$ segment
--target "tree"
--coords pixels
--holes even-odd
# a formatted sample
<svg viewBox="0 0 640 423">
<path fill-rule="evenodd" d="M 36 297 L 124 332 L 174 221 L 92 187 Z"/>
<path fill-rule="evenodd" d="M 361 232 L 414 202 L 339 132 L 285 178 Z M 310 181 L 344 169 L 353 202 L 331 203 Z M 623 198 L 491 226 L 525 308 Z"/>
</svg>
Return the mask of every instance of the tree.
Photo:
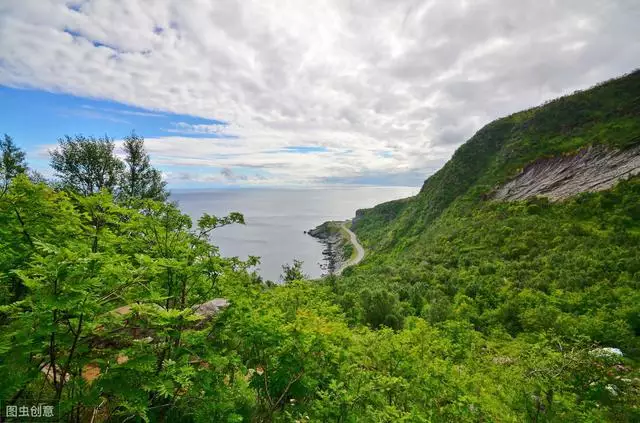
<svg viewBox="0 0 640 423">
<path fill-rule="evenodd" d="M 374 290 L 373 292 L 368 289 L 364 289 L 361 293 L 361 301 L 365 316 L 365 321 L 370 324 L 373 328 L 379 328 L 384 325 L 390 328 L 397 329 L 402 328 L 402 318 L 397 314 L 398 302 L 397 297 L 385 289 Z"/>
<path fill-rule="evenodd" d="M 3 186 L 7 186 L 12 179 L 19 174 L 27 172 L 27 165 L 25 159 L 25 152 L 15 145 L 11 136 L 4 133 L 4 139 L 0 139 L 0 148 L 1 156 L 0 169 Z"/>
<path fill-rule="evenodd" d="M 21 174 L 12 181 L 0 206 L 0 380 L 0 397 L 13 404 L 23 398 L 37 398 L 40 394 L 55 398 L 64 421 L 88 421 L 99 413 L 102 417 L 95 421 L 107 421 L 109 416 L 118 421 L 139 417 L 147 421 L 195 421 L 176 417 L 194 413 L 205 401 L 201 393 L 205 391 L 215 400 L 207 411 L 215 410 L 214 421 L 248 421 L 250 416 L 233 420 L 227 416 L 238 412 L 249 399 L 246 380 L 234 377 L 242 370 L 234 352 L 230 356 L 210 339 L 218 310 L 198 310 L 198 306 L 222 295 L 223 283 L 241 287 L 248 279 L 246 268 L 253 263 L 220 257 L 217 248 L 209 243 L 209 234 L 218 227 L 244 221 L 241 214 L 233 213 L 226 217 L 204 216 L 192 230 L 192 220 L 171 203 L 144 200 L 143 211 L 115 202 L 112 195 L 105 191 L 89 196 L 72 196 L 43 184 L 35 184 Z M 20 296 L 11 294 L 14 275 L 24 287 Z M 123 380 L 134 381 L 131 389 L 122 389 Z M 199 421 L 212 421 L 204 415 Z"/>
<path fill-rule="evenodd" d="M 114 155 L 114 145 L 113 140 L 106 136 L 102 138 L 88 137 L 77 135 L 73 138 L 68 135 L 58 140 L 59 144 L 58 149 L 50 150 L 51 162 L 51 167 L 55 170 L 65 186 L 84 195 L 88 195 L 96 193 L 103 189 L 113 192 L 116 188 L 124 166 L 123 162 Z"/>
<path fill-rule="evenodd" d="M 296 280 L 303 280 L 308 279 L 308 276 L 304 274 L 302 269 L 303 261 L 295 259 L 293 261 L 293 265 L 286 264 L 282 266 L 283 272 L 281 275 L 281 278 L 284 283 L 288 283 L 292 282 Z"/>
<path fill-rule="evenodd" d="M 149 156 L 145 150 L 144 145 L 144 138 L 134 133 L 124 138 L 123 148 L 126 156 L 124 160 L 126 164 L 121 183 L 121 194 L 126 198 L 146 198 L 158 200 L 165 200 L 167 196 L 165 188 L 166 182 L 162 181 L 161 173 L 156 169 L 151 166 Z"/>
</svg>

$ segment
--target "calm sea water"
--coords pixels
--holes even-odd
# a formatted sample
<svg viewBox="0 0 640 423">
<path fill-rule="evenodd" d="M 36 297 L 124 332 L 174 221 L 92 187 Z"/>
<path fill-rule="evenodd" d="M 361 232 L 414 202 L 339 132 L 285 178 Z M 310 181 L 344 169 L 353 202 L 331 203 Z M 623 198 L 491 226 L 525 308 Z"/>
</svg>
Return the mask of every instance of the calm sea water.
<svg viewBox="0 0 640 423">
<path fill-rule="evenodd" d="M 328 220 L 345 220 L 354 216 L 357 209 L 370 207 L 383 202 L 415 195 L 420 188 L 414 187 L 341 187 L 306 189 L 281 189 L 261 188 L 225 189 L 190 191 L 173 191 L 170 199 L 178 201 L 182 211 L 196 220 L 204 213 L 222 216 L 234 211 L 244 213 L 246 225 L 233 225 L 214 230 L 211 241 L 218 246 L 224 256 L 237 256 L 244 260 L 250 255 L 260 256 L 261 263 L 257 271 L 264 279 L 278 281 L 282 272 L 282 264 L 292 263 L 294 258 L 304 262 L 303 268 L 305 273 L 313 278 L 321 276 L 322 245 L 315 239 L 302 233 Z"/>
</svg>

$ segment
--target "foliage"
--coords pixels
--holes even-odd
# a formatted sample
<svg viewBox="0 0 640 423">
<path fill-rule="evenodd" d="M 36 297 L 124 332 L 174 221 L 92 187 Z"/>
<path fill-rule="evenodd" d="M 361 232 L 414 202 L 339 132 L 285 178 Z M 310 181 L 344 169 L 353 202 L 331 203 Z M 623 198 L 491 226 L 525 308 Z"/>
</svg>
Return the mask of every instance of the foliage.
<svg viewBox="0 0 640 423">
<path fill-rule="evenodd" d="M 4 133 L 4 138 L 0 140 L 0 152 L 1 156 L 0 167 L 0 175 L 2 187 L 5 188 L 11 180 L 18 175 L 27 171 L 27 165 L 25 159 L 25 153 L 20 148 L 16 146 L 12 138 L 8 135 Z"/>
<path fill-rule="evenodd" d="M 292 265 L 286 264 L 282 265 L 283 272 L 281 276 L 282 282 L 287 283 L 308 279 L 308 278 L 303 272 L 302 268 L 303 262 L 294 258 Z"/>
<path fill-rule="evenodd" d="M 149 157 L 144 146 L 144 138 L 133 132 L 124 138 L 122 148 L 125 157 L 122 161 L 115 153 L 115 142 L 106 136 L 102 138 L 88 137 L 77 135 L 73 138 L 68 136 L 60 139 L 58 147 L 50 152 L 51 160 L 50 164 L 60 179 L 61 185 L 65 188 L 83 195 L 97 194 L 104 189 L 115 195 L 119 201 L 137 201 L 147 199 L 162 201 L 167 200 L 166 182 L 162 180 L 161 172 L 151 166 Z"/>
<path fill-rule="evenodd" d="M 120 184 L 121 190 L 121 195 L 127 198 L 148 198 L 158 200 L 165 200 L 167 197 L 166 186 L 166 182 L 163 182 L 160 172 L 151 166 L 149 157 L 144 148 L 144 139 L 134 133 L 124 137 L 123 148 L 125 155 L 125 167 Z"/>
<path fill-rule="evenodd" d="M 58 140 L 58 147 L 50 152 L 51 159 L 50 164 L 65 187 L 84 195 L 97 194 L 102 188 L 113 192 L 119 181 L 119 176 L 123 170 L 123 163 L 114 154 L 114 141 L 106 136 L 99 138 L 77 135 L 73 138 L 66 136 Z"/>
<path fill-rule="evenodd" d="M 119 193 L 120 171 L 109 139 L 65 138 L 67 149 L 57 153 L 63 179 L 70 190 L 59 190 L 14 174 L 0 200 L 0 396 L 10 403 L 22 398 L 57 399 L 65 421 L 278 422 L 521 422 L 640 421 L 640 293 L 640 176 L 620 183 L 609 191 L 583 194 L 557 204 L 542 198 L 507 203 L 488 200 L 488 192 L 534 158 L 569 152 L 597 141 L 620 147 L 631 145 L 639 134 L 637 123 L 640 72 L 490 124 L 463 146 L 440 172 L 428 179 L 418 196 L 358 212 L 354 228 L 368 250 L 364 261 L 340 275 L 307 282 L 299 261 L 283 265 L 283 284 L 266 286 L 249 270 L 259 259 L 224 258 L 209 241 L 212 231 L 222 226 L 245 223 L 240 212 L 222 218 L 205 214 L 195 224 L 174 205 L 150 194 L 157 179 L 136 180 L 148 167 L 141 140 L 133 137 L 128 181 Z"/>
<path fill-rule="evenodd" d="M 111 418 L 136 415 L 144 419 L 157 418 L 168 408 L 202 400 L 194 386 L 195 381 L 211 383 L 211 379 L 197 370 L 228 360 L 220 357 L 203 342 L 212 328 L 191 308 L 223 293 L 219 281 L 230 275 L 237 275 L 234 284 L 248 279 L 244 269 L 249 265 L 234 259 L 222 259 L 206 237 L 217 223 L 204 218 L 195 230 L 191 229 L 191 220 L 171 204 L 147 200 L 137 209 L 119 206 L 106 191 L 87 197 L 55 191 L 43 184 L 35 185 L 24 177 L 18 177 L 11 184 L 0 209 L 3 222 L 2 250 L 7 257 L 3 260 L 2 289 L 14 299 L 1 308 L 4 323 L 0 338 L 1 352 L 0 372 L 3 379 L 2 394 L 4 398 L 41 395 L 61 400 L 61 409 L 73 420 L 85 420 L 87 413 L 101 413 Z M 122 380 L 139 382 L 123 388 Z M 232 401 L 236 389 L 225 390 Z M 237 214 L 226 221 L 240 221 Z M 17 277 L 21 290 L 13 277 Z"/>
</svg>

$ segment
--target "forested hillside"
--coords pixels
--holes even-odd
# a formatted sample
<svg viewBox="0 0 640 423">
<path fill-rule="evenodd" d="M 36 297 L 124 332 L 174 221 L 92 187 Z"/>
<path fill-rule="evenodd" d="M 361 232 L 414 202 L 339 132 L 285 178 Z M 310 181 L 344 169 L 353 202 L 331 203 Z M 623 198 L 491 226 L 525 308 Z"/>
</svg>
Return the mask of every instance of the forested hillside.
<svg viewBox="0 0 640 423">
<path fill-rule="evenodd" d="M 391 237 L 383 247 L 400 242 L 409 242 L 446 209 L 450 206 L 468 208 L 486 198 L 496 186 L 514 176 L 526 165 L 538 159 L 572 153 L 591 145 L 599 145 L 620 149 L 640 144 L 640 70 L 627 76 L 601 84 L 589 90 L 554 100 L 545 105 L 511 115 L 488 124 L 457 150 L 451 160 L 438 172 L 426 180 L 419 195 L 409 205 L 405 199 L 380 205 L 364 215 L 366 219 L 359 219 L 360 237 L 376 239 L 376 250 L 384 235 L 377 236 L 378 222 L 387 221 L 394 216 L 392 231 L 385 232 Z"/>
<path fill-rule="evenodd" d="M 297 264 L 284 267 L 283 285 L 266 284 L 250 270 L 258 259 L 224 258 L 211 242 L 218 226 L 245 223 L 240 212 L 225 217 L 203 216 L 196 224 L 169 201 L 158 172 L 150 166 L 141 136 L 127 137 L 124 161 L 115 156 L 113 139 L 62 138 L 50 161 L 57 178 L 50 182 L 28 170 L 27 159 L 9 136 L 1 144 L 3 156 L 0 207 L 0 396 L 7 404 L 58 403 L 61 421 L 113 422 L 136 421 L 181 422 L 521 422 L 640 421 L 640 253 L 640 177 L 629 178 L 607 191 L 581 194 L 557 203 L 541 197 L 509 202 L 492 198 L 495 191 L 535 159 L 573 153 L 591 144 L 620 149 L 635 147 L 640 140 L 640 71 L 630 75 L 489 124 L 462 146 L 439 172 L 428 178 L 418 196 L 358 212 L 353 228 L 368 251 L 363 262 L 338 276 L 305 282 Z"/>
<path fill-rule="evenodd" d="M 492 200 L 497 188 L 514 177 L 527 165 L 541 159 L 573 154 L 590 146 L 613 150 L 636 151 L 640 141 L 640 71 L 629 75 L 493 122 L 482 129 L 460 148 L 441 170 L 426 180 L 419 194 L 413 198 L 381 204 L 372 209 L 358 211 L 353 228 L 369 252 L 361 266 L 346 270 L 335 288 L 347 314 L 353 321 L 364 322 L 373 327 L 384 325 L 401 329 L 414 315 L 439 328 L 464 322 L 488 340 L 500 333 L 512 340 L 526 339 L 532 346 L 556 336 L 560 343 L 549 351 L 566 352 L 565 341 L 574 348 L 591 344 L 622 349 L 627 357 L 635 359 L 639 356 L 640 314 L 640 177 L 620 182 L 613 190 L 581 194 L 560 203 L 541 198 L 510 202 Z"/>
</svg>

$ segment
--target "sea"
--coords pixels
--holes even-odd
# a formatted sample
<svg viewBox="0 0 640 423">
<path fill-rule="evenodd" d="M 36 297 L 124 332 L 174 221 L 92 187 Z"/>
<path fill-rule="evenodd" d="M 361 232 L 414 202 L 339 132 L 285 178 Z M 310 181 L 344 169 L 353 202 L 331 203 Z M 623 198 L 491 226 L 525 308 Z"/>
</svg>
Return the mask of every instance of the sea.
<svg viewBox="0 0 640 423">
<path fill-rule="evenodd" d="M 171 201 L 177 201 L 181 210 L 193 218 L 194 224 L 203 213 L 224 216 L 232 212 L 239 212 L 244 215 L 245 225 L 236 224 L 216 229 L 212 232 L 211 242 L 219 247 L 222 255 L 229 257 L 236 256 L 244 260 L 250 255 L 260 257 L 260 265 L 254 269 L 263 279 L 279 283 L 283 264 L 292 264 L 294 259 L 303 261 L 303 272 L 311 278 L 319 278 L 323 272 L 321 268 L 323 245 L 304 232 L 328 220 L 346 220 L 354 217 L 357 209 L 366 208 L 391 200 L 409 197 L 418 193 L 419 187 L 335 186 L 318 188 L 249 188 L 190 190 L 172 190 Z"/>
</svg>

